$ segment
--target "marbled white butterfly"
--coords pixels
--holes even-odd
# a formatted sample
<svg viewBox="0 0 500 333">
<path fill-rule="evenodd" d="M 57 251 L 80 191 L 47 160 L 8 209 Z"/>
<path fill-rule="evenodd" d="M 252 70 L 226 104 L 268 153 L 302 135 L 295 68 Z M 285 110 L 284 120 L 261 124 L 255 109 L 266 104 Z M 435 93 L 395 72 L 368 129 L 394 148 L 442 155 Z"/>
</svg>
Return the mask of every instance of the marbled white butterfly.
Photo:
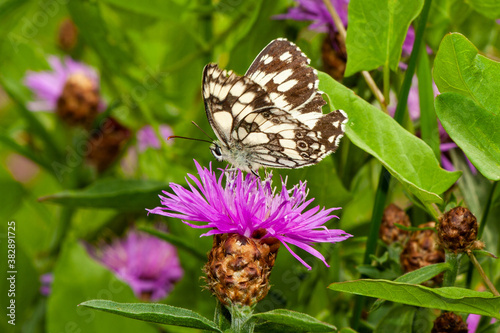
<svg viewBox="0 0 500 333">
<path fill-rule="evenodd" d="M 311 62 L 304 53 L 294 44 L 285 39 L 276 39 L 266 46 L 255 59 L 244 76 L 239 76 L 230 71 L 222 70 L 215 64 L 209 64 L 204 68 L 202 89 L 207 117 L 218 139 L 210 148 L 217 161 L 226 160 L 238 169 L 255 172 L 261 166 L 279 168 L 298 168 L 318 163 L 323 158 L 338 148 L 339 142 L 344 133 L 344 126 L 347 121 L 347 115 L 340 109 L 327 114 L 322 114 L 322 106 L 326 103 L 321 96 L 322 92 L 318 90 L 317 71 L 307 65 Z"/>
</svg>

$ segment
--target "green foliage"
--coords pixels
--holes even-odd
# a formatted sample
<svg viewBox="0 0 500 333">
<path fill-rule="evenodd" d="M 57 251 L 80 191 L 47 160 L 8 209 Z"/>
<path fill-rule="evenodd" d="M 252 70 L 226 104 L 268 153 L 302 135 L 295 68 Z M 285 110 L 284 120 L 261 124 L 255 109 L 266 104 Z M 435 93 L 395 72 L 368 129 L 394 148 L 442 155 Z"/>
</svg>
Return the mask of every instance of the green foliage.
<svg viewBox="0 0 500 333">
<path fill-rule="evenodd" d="M 168 189 L 168 183 L 150 180 L 101 179 L 84 189 L 80 190 L 69 190 L 40 198 L 39 201 L 55 203 L 74 208 L 79 207 L 108 208 L 112 208 L 126 211 L 143 210 L 148 207 L 153 208 L 158 205 L 158 195 L 164 189 Z"/>
<path fill-rule="evenodd" d="M 349 117 L 349 121 L 346 127 L 346 135 L 352 142 L 365 151 L 377 158 L 391 173 L 398 180 L 411 192 L 424 202 L 441 202 L 439 195 L 449 188 L 459 177 L 459 173 L 455 172 L 451 173 L 440 168 L 431 149 L 421 140 L 411 134 L 399 125 L 390 117 L 355 95 L 352 91 L 343 86 L 324 73 L 320 73 L 320 88 L 329 96 L 335 107 L 345 110 Z"/>
<path fill-rule="evenodd" d="M 391 1 L 387 0 L 382 1 L 372 0 L 351 0 L 349 3 L 349 10 L 348 14 L 349 28 L 347 31 L 346 45 L 348 57 L 347 66 L 345 75 L 349 76 L 357 72 L 364 70 L 368 71 L 383 66 L 396 70 L 400 60 L 403 43 L 410 24 L 418 15 L 422 9 L 424 1 L 420 0 Z"/>
<path fill-rule="evenodd" d="M 192 311 L 185 309 L 162 304 L 128 303 L 117 303 L 112 301 L 102 300 L 92 300 L 81 303 L 80 306 L 86 307 L 116 314 L 126 317 L 162 324 L 196 328 L 211 331 L 221 332 L 214 323 L 202 316 Z"/>
<path fill-rule="evenodd" d="M 255 314 L 251 317 L 260 321 L 256 326 L 256 332 L 289 332 L 291 331 L 296 332 L 329 332 L 337 330 L 335 326 L 322 322 L 306 314 L 296 312 L 282 309 L 278 309 L 267 312 Z"/>
<path fill-rule="evenodd" d="M 356 294 L 371 297 L 379 298 L 394 302 L 427 308 L 439 309 L 449 311 L 473 313 L 483 315 L 500 318 L 500 297 L 496 297 L 492 294 L 488 292 L 479 292 L 467 289 L 454 287 L 432 288 L 412 284 L 383 280 L 357 280 L 331 284 L 328 288 L 332 290 Z"/>
</svg>

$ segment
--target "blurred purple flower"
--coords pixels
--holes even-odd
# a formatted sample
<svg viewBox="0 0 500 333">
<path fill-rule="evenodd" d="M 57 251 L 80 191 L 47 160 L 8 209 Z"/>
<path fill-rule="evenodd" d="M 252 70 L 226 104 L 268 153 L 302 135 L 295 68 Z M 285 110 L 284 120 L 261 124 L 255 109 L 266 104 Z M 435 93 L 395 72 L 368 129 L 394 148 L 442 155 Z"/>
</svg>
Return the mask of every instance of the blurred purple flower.
<svg viewBox="0 0 500 333">
<path fill-rule="evenodd" d="M 149 147 L 156 149 L 159 149 L 161 146 L 161 142 L 152 126 L 146 125 L 140 129 L 137 133 L 137 137 L 138 147 L 139 152 L 143 152 Z M 168 137 L 173 135 L 172 129 L 167 125 L 159 125 L 159 131 L 162 140 L 169 144 L 173 143 L 169 140 L 167 141 Z"/>
<path fill-rule="evenodd" d="M 183 277 L 183 271 L 175 247 L 167 242 L 147 233 L 133 229 L 128 231 L 126 237 L 114 239 L 111 244 L 103 244 L 98 247 L 86 246 L 90 255 L 113 271 L 119 279 L 129 284 L 137 298 L 145 300 L 156 301 L 160 300 L 166 297 L 173 288 L 175 283 Z"/>
<path fill-rule="evenodd" d="M 200 225 L 183 222 L 194 228 L 210 228 L 211 230 L 201 236 L 208 236 L 217 234 L 236 233 L 246 237 L 251 237 L 254 231 L 265 229 L 267 233 L 262 238 L 275 237 L 290 251 L 293 256 L 309 269 L 309 265 L 290 249 L 289 244 L 295 245 L 320 259 L 328 266 L 323 255 L 312 247 L 314 243 L 323 242 L 334 243 L 342 241 L 353 236 L 338 229 L 328 229 L 324 224 L 331 219 L 338 217 L 329 213 L 341 208 L 320 209 L 319 205 L 309 210 L 304 210 L 312 203 L 313 199 L 306 200 L 307 194 L 306 183 L 301 182 L 290 190 L 286 189 L 286 181 L 282 183 L 281 192 L 272 187 L 272 173 L 263 180 L 250 173 L 244 176 L 241 170 L 223 170 L 218 178 L 211 168 L 203 168 L 195 161 L 199 179 L 188 173 L 188 177 L 196 186 L 188 182 L 189 189 L 171 182 L 170 186 L 174 193 L 163 191 L 166 196 L 160 196 L 162 206 L 147 211 L 152 213 L 191 221 L 204 222 Z"/>
<path fill-rule="evenodd" d="M 79 62 L 75 61 L 69 57 L 64 57 L 64 62 L 55 56 L 50 56 L 48 61 L 53 70 L 37 72 L 28 71 L 24 79 L 24 84 L 35 94 L 35 101 L 29 102 L 27 108 L 32 111 L 55 111 L 57 107 L 57 103 L 59 98 L 62 94 L 65 84 L 70 77 L 76 74 L 83 75 L 92 81 L 98 89 L 99 85 L 99 77 L 96 71 L 91 67 Z M 105 103 L 101 101 L 99 107 L 100 110 L 105 109 Z"/>
<path fill-rule="evenodd" d="M 476 332 L 479 325 L 479 323 L 481 319 L 481 315 L 474 314 L 470 314 L 467 318 L 468 330 L 469 333 L 474 333 Z M 490 322 L 492 324 L 496 322 L 496 318 L 492 318 Z"/>
<path fill-rule="evenodd" d="M 320 0 L 297 0 L 298 6 L 289 9 L 288 13 L 274 16 L 273 19 L 288 19 L 298 21 L 314 21 L 308 28 L 315 31 L 332 33 L 337 31 L 333 20 L 325 4 Z M 347 12 L 349 0 L 331 0 L 332 4 L 339 16 L 345 27 L 347 26 Z"/>
<path fill-rule="evenodd" d="M 53 281 L 54 278 L 53 273 L 48 273 L 41 275 L 39 279 L 41 284 L 39 291 L 44 296 L 49 296 L 51 292 L 51 289 Z"/>
</svg>

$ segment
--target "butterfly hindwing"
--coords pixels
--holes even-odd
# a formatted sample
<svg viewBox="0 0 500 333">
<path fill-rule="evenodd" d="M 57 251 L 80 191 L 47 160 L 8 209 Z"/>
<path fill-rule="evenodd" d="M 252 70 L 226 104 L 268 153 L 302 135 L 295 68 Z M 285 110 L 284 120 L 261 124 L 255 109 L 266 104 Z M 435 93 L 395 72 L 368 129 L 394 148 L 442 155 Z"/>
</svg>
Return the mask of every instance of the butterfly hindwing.
<svg viewBox="0 0 500 333">
<path fill-rule="evenodd" d="M 294 110 L 302 113 L 317 112 L 321 112 L 321 107 L 326 103 L 318 90 L 319 81 L 317 75 L 316 70 L 309 66 L 310 61 L 304 53 L 294 44 L 285 39 L 276 39 L 266 46 L 255 59 L 245 75 L 253 81 L 263 87 L 268 93 L 275 106 L 283 110 L 288 111 Z"/>
</svg>

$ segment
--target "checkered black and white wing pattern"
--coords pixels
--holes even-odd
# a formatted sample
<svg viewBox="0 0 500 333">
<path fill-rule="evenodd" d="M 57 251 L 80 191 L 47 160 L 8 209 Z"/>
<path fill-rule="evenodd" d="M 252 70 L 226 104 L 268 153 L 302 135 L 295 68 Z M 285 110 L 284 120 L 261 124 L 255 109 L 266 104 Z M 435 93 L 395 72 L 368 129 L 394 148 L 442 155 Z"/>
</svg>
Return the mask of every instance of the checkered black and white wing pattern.
<svg viewBox="0 0 500 333">
<path fill-rule="evenodd" d="M 317 163 L 327 155 L 337 149 L 344 132 L 344 125 L 347 121 L 347 115 L 339 109 L 328 114 L 322 114 L 322 107 L 325 103 L 318 88 L 318 80 L 316 71 L 308 66 L 309 60 L 295 44 L 283 39 L 273 41 L 259 54 L 250 67 L 245 76 L 239 76 L 221 69 L 214 64 L 210 64 L 205 67 L 203 77 L 203 94 L 207 116 L 220 142 L 214 145 L 221 148 L 220 154 L 214 154 L 218 160 L 225 159 L 237 167 L 253 172 L 262 165 L 279 168 L 296 168 Z"/>
<path fill-rule="evenodd" d="M 230 71 L 222 70 L 215 64 L 209 64 L 204 68 L 203 79 L 203 95 L 207 117 L 215 133 L 220 141 L 227 146 L 230 146 L 231 134 L 235 129 L 238 123 L 247 115 L 253 112 L 273 105 L 268 95 L 263 88 L 246 77 L 239 76 Z"/>
<path fill-rule="evenodd" d="M 318 86 L 319 82 L 316 70 L 309 66 L 310 60 L 296 45 L 285 39 L 276 39 L 267 45 L 256 58 L 248 70 L 245 75 L 253 81 L 263 87 L 269 95 L 275 106 L 283 110 L 288 111 L 294 110 L 303 113 L 316 112 L 321 113 L 321 107 L 326 104 L 318 90 Z"/>
</svg>

